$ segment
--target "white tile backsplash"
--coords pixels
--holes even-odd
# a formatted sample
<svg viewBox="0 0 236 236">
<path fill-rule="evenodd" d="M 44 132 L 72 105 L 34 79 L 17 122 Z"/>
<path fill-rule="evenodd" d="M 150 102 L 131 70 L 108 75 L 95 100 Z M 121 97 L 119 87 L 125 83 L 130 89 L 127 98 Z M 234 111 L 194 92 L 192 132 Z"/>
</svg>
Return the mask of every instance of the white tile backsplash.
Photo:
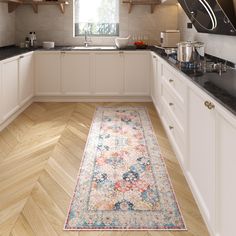
<svg viewBox="0 0 236 236">
<path fill-rule="evenodd" d="M 16 11 L 16 42 L 18 43 L 24 40 L 25 36 L 31 31 L 35 31 L 40 44 L 42 41 L 51 40 L 55 41 L 57 45 L 74 45 L 83 43 L 83 38 L 79 37 L 73 37 L 73 1 L 70 0 L 70 4 L 66 8 L 65 14 L 61 14 L 59 8 L 55 6 L 39 6 L 38 11 L 40 11 L 36 15 L 30 7 L 24 6 L 19 7 Z M 176 5 L 168 6 L 162 5 L 156 7 L 154 14 L 150 14 L 150 6 L 134 6 L 130 15 L 128 12 L 128 5 L 122 3 L 122 0 L 120 0 L 120 36 L 123 37 L 130 35 L 140 35 L 148 37 L 150 43 L 159 43 L 160 33 L 162 30 L 169 29 L 177 29 L 178 25 L 178 11 Z M 114 37 L 100 38 L 102 37 L 93 37 L 92 40 L 93 44 L 105 44 L 110 45 L 114 44 Z"/>
<path fill-rule="evenodd" d="M 15 13 L 8 13 L 8 5 L 5 3 L 0 3 L 0 47 L 5 46 L 11 45 L 15 43 Z"/>
</svg>

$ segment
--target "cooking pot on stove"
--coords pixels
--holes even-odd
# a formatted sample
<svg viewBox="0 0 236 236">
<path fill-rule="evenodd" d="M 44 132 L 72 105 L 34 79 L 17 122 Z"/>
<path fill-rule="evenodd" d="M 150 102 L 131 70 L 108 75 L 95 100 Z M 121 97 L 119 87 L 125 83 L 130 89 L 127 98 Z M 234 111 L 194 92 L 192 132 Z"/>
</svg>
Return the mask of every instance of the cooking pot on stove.
<svg viewBox="0 0 236 236">
<path fill-rule="evenodd" d="M 178 45 L 177 56 L 177 60 L 180 62 L 186 63 L 191 62 L 195 62 L 200 60 L 204 58 L 205 52 L 204 47 L 204 43 L 200 42 L 194 42 L 188 41 L 186 42 L 181 42 L 176 45 Z"/>
</svg>

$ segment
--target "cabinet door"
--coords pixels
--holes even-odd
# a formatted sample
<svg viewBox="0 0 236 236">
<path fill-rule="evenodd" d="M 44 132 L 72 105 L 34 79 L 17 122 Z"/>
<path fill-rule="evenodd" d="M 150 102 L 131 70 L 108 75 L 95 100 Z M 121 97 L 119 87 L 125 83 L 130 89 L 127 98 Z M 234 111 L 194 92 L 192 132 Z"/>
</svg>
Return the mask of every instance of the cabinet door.
<svg viewBox="0 0 236 236">
<path fill-rule="evenodd" d="M 30 55 L 25 55 L 20 57 L 19 62 L 19 99 L 20 105 L 22 105 L 26 102 L 33 97 L 34 93 L 34 82 L 33 63 L 33 54 L 28 54 Z"/>
<path fill-rule="evenodd" d="M 214 222 L 215 218 L 215 177 L 215 113 L 214 109 L 211 110 L 204 105 L 206 99 L 191 89 L 189 88 L 188 126 L 189 137 L 188 138 L 188 146 L 189 150 L 188 157 L 188 168 L 191 184 L 193 187 L 195 193 L 204 213 L 205 218 L 211 226 Z"/>
<path fill-rule="evenodd" d="M 98 95 L 120 95 L 122 94 L 123 86 L 123 57 L 121 53 L 113 52 L 103 52 L 101 53 L 96 53 L 94 56 L 94 93 Z"/>
<path fill-rule="evenodd" d="M 124 61 L 125 84 L 125 94 L 128 95 L 150 95 L 150 58 L 149 53 L 143 52 L 125 52 Z"/>
<path fill-rule="evenodd" d="M 158 56 L 153 53 L 152 54 L 152 64 L 151 73 L 152 71 L 151 78 L 152 79 L 151 86 L 151 94 L 153 102 L 156 108 L 160 115 L 161 109 L 161 63 L 158 57 Z"/>
<path fill-rule="evenodd" d="M 151 67 L 151 88 L 150 92 L 151 90 L 151 95 L 152 99 L 156 106 L 157 94 L 157 90 L 155 84 L 156 84 L 157 72 L 157 57 L 153 52 L 151 55 L 151 62 L 152 60 Z"/>
<path fill-rule="evenodd" d="M 60 68 L 60 52 L 36 52 L 35 57 L 35 89 L 36 95 L 57 95 L 61 94 L 61 87 Z"/>
<path fill-rule="evenodd" d="M 18 59 L 14 59 L 12 60 L 8 60 L 2 64 L 2 101 L 4 101 L 2 104 L 2 108 L 3 120 L 5 120 L 17 110 L 19 106 L 18 103 Z"/>
<path fill-rule="evenodd" d="M 69 53 L 67 52 L 62 54 L 62 89 L 63 93 L 71 95 L 87 95 L 91 94 L 91 62 L 90 64 L 91 58 L 90 53 Z"/>
<path fill-rule="evenodd" d="M 2 81 L 2 64 L 0 61 L 0 125 L 3 121 L 3 96 Z"/>
<path fill-rule="evenodd" d="M 236 173 L 235 169 L 236 165 L 236 117 L 228 118 L 224 117 L 223 115 L 219 115 L 218 120 L 216 131 L 217 129 L 216 135 L 217 173 L 217 210 L 217 235 L 222 236 L 230 236 L 235 235 L 235 223 L 236 201 L 235 203 L 236 195 L 235 181 L 236 179 Z"/>
</svg>

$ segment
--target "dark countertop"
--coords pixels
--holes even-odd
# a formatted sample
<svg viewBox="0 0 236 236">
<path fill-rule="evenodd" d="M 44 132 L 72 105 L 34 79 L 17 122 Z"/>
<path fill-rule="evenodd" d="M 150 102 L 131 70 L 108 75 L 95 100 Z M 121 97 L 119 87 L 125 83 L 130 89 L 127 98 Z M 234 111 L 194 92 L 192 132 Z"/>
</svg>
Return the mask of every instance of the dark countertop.
<svg viewBox="0 0 236 236">
<path fill-rule="evenodd" d="M 236 69 L 232 68 L 228 68 L 227 72 L 220 75 L 216 73 L 206 73 L 200 76 L 196 76 L 188 74 L 180 68 L 179 64 L 172 60 L 170 60 L 164 52 L 164 51 L 158 48 L 152 46 L 145 49 L 137 49 L 140 50 L 150 50 L 156 53 L 163 59 L 168 63 L 175 68 L 187 78 L 204 91 L 228 110 L 236 116 Z M 46 50 L 41 48 L 33 49 L 21 49 L 15 46 L 4 47 L 0 48 L 0 60 L 2 60 L 36 50 Z M 84 49 L 79 49 L 74 50 L 71 46 L 59 46 L 52 49 L 46 51 L 84 51 Z M 114 47 L 113 49 L 89 49 L 89 51 L 108 51 L 121 50 Z M 130 51 L 137 50 L 135 46 L 130 46 L 127 48 L 122 50 L 123 51 L 125 50 Z"/>
<path fill-rule="evenodd" d="M 197 76 L 189 74 L 181 69 L 180 64 L 173 60 L 167 57 L 167 56 L 162 50 L 151 46 L 151 50 L 158 54 L 160 56 L 167 62 L 176 69 L 189 80 L 192 82 L 214 99 L 224 107 L 236 116 L 236 69 L 231 67 L 228 67 L 227 72 L 223 73 L 222 73 L 221 77 L 218 73 L 212 72 L 204 73 L 203 75 Z"/>
<path fill-rule="evenodd" d="M 0 61 L 3 60 L 16 56 L 29 52 L 38 50 L 47 51 L 114 51 L 118 50 L 122 51 L 126 50 L 128 51 L 141 50 L 146 50 L 144 49 L 136 49 L 136 47 L 134 46 L 130 46 L 124 49 L 119 49 L 115 47 L 111 48 L 101 49 L 97 48 L 89 49 L 73 49 L 73 47 L 71 46 L 56 46 L 55 48 L 51 49 L 43 49 L 42 47 L 25 49 L 23 47 L 23 49 L 16 46 L 7 46 L 5 47 L 0 47 Z M 94 47 L 96 47 L 95 45 Z"/>
<path fill-rule="evenodd" d="M 0 60 L 4 60 L 15 56 L 23 54 L 29 52 L 34 51 L 31 49 L 22 49 L 18 47 L 14 46 L 9 46 L 5 47 L 0 47 Z"/>
</svg>

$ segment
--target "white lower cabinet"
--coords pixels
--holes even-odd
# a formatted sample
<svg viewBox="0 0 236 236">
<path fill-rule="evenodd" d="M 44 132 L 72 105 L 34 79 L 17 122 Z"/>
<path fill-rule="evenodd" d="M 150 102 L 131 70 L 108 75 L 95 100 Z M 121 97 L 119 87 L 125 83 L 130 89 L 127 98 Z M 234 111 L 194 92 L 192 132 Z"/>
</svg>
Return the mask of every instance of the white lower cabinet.
<svg viewBox="0 0 236 236">
<path fill-rule="evenodd" d="M 123 52 L 98 52 L 100 53 L 95 53 L 93 59 L 94 69 L 93 74 L 94 72 L 93 83 L 93 91 L 95 95 L 105 95 L 103 96 L 110 95 L 121 95 L 123 90 Z"/>
<path fill-rule="evenodd" d="M 17 110 L 19 106 L 18 99 L 18 84 L 19 86 L 18 79 L 18 60 L 14 58 L 13 59 L 9 59 L 4 61 L 2 64 L 2 87 L 1 85 L 2 94 L 1 98 L 3 102 L 2 105 L 1 112 L 2 110 L 2 120 L 6 120 L 9 117 Z"/>
<path fill-rule="evenodd" d="M 48 51 L 39 51 L 35 53 L 35 95 L 60 95 L 61 93 L 61 53 L 56 51 L 54 52 Z"/>
<path fill-rule="evenodd" d="M 189 88 L 188 101 L 188 168 L 188 174 L 190 178 L 191 184 L 194 189 L 200 204 L 206 220 L 207 220 L 210 225 L 214 225 L 215 221 L 215 175 L 216 177 L 215 168 L 215 126 L 216 114 L 214 109 L 210 109 L 205 106 L 205 102 L 211 102 L 208 97 L 205 97 L 200 94 Z"/>
<path fill-rule="evenodd" d="M 236 195 L 236 186 L 235 188 L 236 172 L 235 170 L 236 166 L 236 121 L 235 117 L 230 116 L 224 112 L 220 112 L 217 117 L 216 134 L 216 154 L 217 172 L 216 176 L 217 198 L 217 223 L 216 221 L 217 236 L 230 236 L 235 235 L 236 230 L 235 229 Z"/>
<path fill-rule="evenodd" d="M 28 101 L 32 96 L 77 95 L 118 96 L 149 96 L 151 86 L 151 95 L 178 158 L 212 236 L 231 236 L 235 235 L 236 190 L 234 182 L 236 178 L 236 117 L 226 110 L 209 96 L 161 58 L 153 53 L 151 58 L 149 53 L 140 51 L 130 52 L 119 51 L 103 52 L 69 52 L 47 51 L 37 51 L 18 57 L 11 58 L 0 62 L 0 129 L 2 129 L 5 121 Z M 150 73 L 152 73 L 152 79 L 150 82 Z M 35 92 L 33 86 L 35 77 Z"/>
<path fill-rule="evenodd" d="M 61 74 L 62 88 L 62 92 L 66 95 L 87 95 L 91 94 L 91 77 L 92 73 L 91 62 L 91 54 L 88 52 L 79 52 L 81 53 L 73 52 L 62 52 L 61 55 Z"/>
<path fill-rule="evenodd" d="M 33 65 L 34 67 L 33 58 L 33 53 L 29 53 L 19 57 L 19 104 L 22 105 L 24 104 L 34 96 L 34 70 Z"/>
<path fill-rule="evenodd" d="M 72 95 L 77 96 L 87 96 L 91 95 L 100 96 L 150 96 L 150 56 L 149 52 L 141 51 L 130 52 L 124 51 L 113 51 L 91 52 L 87 51 L 81 52 L 74 52 L 64 51 L 60 52 L 54 51 L 39 51 L 35 53 L 35 96 L 47 96 L 61 95 L 68 96 Z"/>
<path fill-rule="evenodd" d="M 149 52 L 125 52 L 124 55 L 124 77 L 125 75 L 124 82 L 124 94 L 127 95 L 138 95 L 149 96 L 150 94 L 150 56 Z"/>
<path fill-rule="evenodd" d="M 151 84 L 150 82 L 151 88 L 151 96 L 154 103 L 159 113 L 161 112 L 161 63 L 160 59 L 155 53 L 151 53 L 151 62 L 152 60 L 151 66 L 151 70 L 152 74 L 151 75 Z"/>
</svg>

